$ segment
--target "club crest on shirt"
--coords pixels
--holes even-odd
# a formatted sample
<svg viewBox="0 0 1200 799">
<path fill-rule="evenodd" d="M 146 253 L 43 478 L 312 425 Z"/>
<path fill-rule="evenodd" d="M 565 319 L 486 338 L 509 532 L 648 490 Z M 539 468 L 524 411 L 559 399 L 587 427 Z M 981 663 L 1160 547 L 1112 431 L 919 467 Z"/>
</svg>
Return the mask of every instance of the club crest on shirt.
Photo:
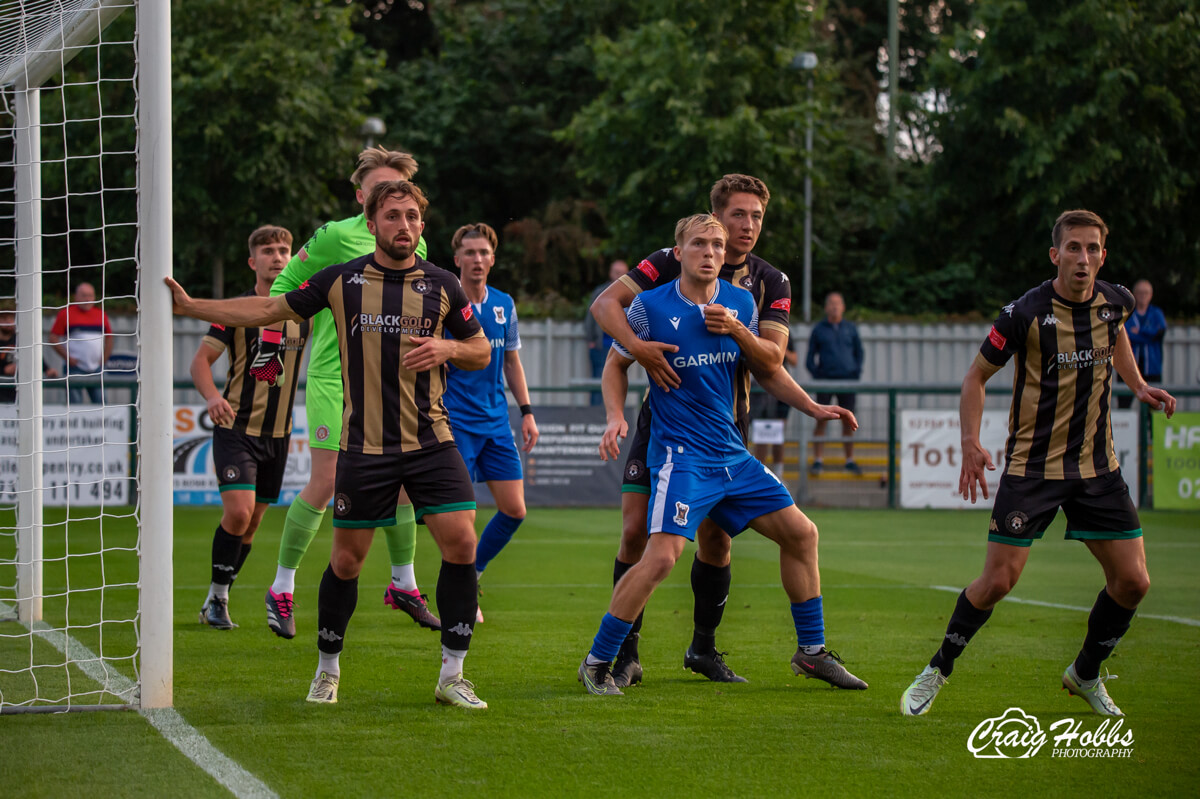
<svg viewBox="0 0 1200 799">
<path fill-rule="evenodd" d="M 748 290 L 752 288 L 753 284 L 753 280 L 751 276 L 745 275 L 739 282 L 742 287 Z"/>
<path fill-rule="evenodd" d="M 431 282 L 426 278 L 422 277 L 418 277 L 413 280 L 411 285 L 414 292 L 421 295 L 424 295 L 429 293 L 432 287 Z"/>
<path fill-rule="evenodd" d="M 1109 305 L 1103 305 L 1098 309 L 1097 314 L 1100 321 L 1105 322 L 1113 320 L 1117 314 L 1114 308 Z"/>
<path fill-rule="evenodd" d="M 678 527 L 686 527 L 688 514 L 690 510 L 690 506 L 681 502 L 676 502 L 675 504 L 676 512 L 673 521 Z"/>
<path fill-rule="evenodd" d="M 505 325 L 506 321 L 505 309 L 500 306 L 494 306 L 493 309 L 496 323 Z"/>
<path fill-rule="evenodd" d="M 318 426 L 315 432 L 315 436 L 318 441 L 324 441 L 328 439 L 329 435 L 329 427 L 323 424 Z"/>
</svg>

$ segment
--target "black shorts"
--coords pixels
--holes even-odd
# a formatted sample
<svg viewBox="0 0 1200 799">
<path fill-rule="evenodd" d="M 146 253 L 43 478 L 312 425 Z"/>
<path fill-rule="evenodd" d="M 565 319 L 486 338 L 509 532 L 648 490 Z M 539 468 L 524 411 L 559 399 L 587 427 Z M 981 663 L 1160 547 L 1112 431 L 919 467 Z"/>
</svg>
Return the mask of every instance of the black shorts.
<svg viewBox="0 0 1200 799">
<path fill-rule="evenodd" d="M 451 442 L 439 446 L 402 454 L 366 454 L 341 451 L 338 456 L 335 486 L 333 527 L 342 528 L 374 528 L 395 525 L 397 500 L 400 489 L 405 489 L 413 504 L 417 522 L 422 522 L 425 515 L 462 510 L 475 510 L 476 504 L 471 479 L 456 446 Z"/>
<path fill-rule="evenodd" d="M 223 427 L 216 427 L 213 431 L 213 460 L 220 492 L 232 490 L 254 490 L 257 502 L 272 503 L 277 502 L 285 473 L 290 439 L 290 435 L 278 438 L 249 436 L 244 433 Z"/>
<path fill-rule="evenodd" d="M 1061 507 L 1067 519 L 1066 539 L 1083 540 L 1105 540 L 1138 538 L 1142 535 L 1139 517 L 1122 474 L 1118 470 L 1095 478 L 1051 480 L 1040 478 L 1003 475 L 997 491 L 989 527 L 988 541 L 1020 546 L 1030 546 L 1034 540 L 1041 538 Z"/>
<path fill-rule="evenodd" d="M 621 490 L 624 493 L 635 493 L 650 494 L 651 477 L 646 461 L 650 436 L 651 412 L 648 401 L 644 401 L 637 418 L 627 457 Z"/>
<path fill-rule="evenodd" d="M 854 412 L 856 404 L 856 393 L 842 391 L 833 393 L 819 392 L 815 395 L 815 400 L 817 404 L 824 405 L 835 404 L 849 411 Z M 836 402 L 832 402 L 834 397 L 838 398 Z"/>
</svg>

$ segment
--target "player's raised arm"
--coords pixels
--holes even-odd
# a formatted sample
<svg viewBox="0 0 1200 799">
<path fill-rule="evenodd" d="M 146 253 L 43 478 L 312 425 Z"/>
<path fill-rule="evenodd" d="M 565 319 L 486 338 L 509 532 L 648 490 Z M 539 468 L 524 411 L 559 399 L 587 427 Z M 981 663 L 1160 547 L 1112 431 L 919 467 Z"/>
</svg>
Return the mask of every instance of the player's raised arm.
<svg viewBox="0 0 1200 799">
<path fill-rule="evenodd" d="M 1130 340 L 1123 325 L 1119 330 L 1114 356 L 1114 365 L 1123 380 L 1131 389 L 1139 400 L 1156 410 L 1164 410 L 1167 418 L 1173 416 L 1176 405 L 1176 399 L 1163 389 L 1149 386 L 1141 374 L 1135 358 Z"/>
<path fill-rule="evenodd" d="M 305 319 L 292 309 L 283 296 L 269 297 L 241 297 L 219 300 L 191 298 L 174 279 L 167 277 L 163 280 L 172 292 L 173 310 L 175 314 L 199 319 L 213 323 L 236 327 L 256 327 L 287 320 L 299 322 Z"/>
<path fill-rule="evenodd" d="M 643 341 L 637 337 L 628 322 L 625 311 L 637 295 L 621 281 L 625 278 L 613 282 L 592 304 L 590 311 L 603 330 L 626 349 L 646 370 L 649 377 L 663 389 L 677 388 L 680 384 L 680 379 L 668 362 L 664 353 L 677 351 L 679 347 L 652 341 Z"/>
<path fill-rule="evenodd" d="M 960 401 L 960 418 L 962 461 L 959 488 L 961 496 L 975 504 L 977 500 L 977 488 L 981 489 L 984 500 L 989 497 L 985 470 L 994 471 L 995 467 L 990 454 L 980 443 L 980 430 L 985 397 L 985 384 L 994 372 L 985 371 L 977 360 L 971 366 L 963 380 Z"/>
<path fill-rule="evenodd" d="M 606 427 L 599 446 L 599 452 L 602 460 L 619 459 L 621 442 L 628 434 L 628 425 L 625 416 L 624 410 L 628 389 L 628 369 L 634 361 L 625 357 L 614 348 L 610 349 L 602 374 L 601 381 L 602 394 L 606 415 Z"/>
</svg>

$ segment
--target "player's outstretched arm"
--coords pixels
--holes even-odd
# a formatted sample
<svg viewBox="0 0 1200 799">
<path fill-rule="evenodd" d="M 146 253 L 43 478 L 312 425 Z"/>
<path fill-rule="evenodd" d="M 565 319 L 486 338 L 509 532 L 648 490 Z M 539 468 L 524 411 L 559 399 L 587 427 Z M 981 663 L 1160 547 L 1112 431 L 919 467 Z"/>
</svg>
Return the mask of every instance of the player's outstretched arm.
<svg viewBox="0 0 1200 799">
<path fill-rule="evenodd" d="M 518 405 L 522 410 L 522 450 L 529 453 L 536 444 L 540 434 L 531 408 L 532 404 L 524 370 L 519 355 L 519 350 L 505 350 L 503 369 L 505 380 Z"/>
<path fill-rule="evenodd" d="M 985 383 L 992 376 L 979 367 L 978 363 L 973 363 L 963 380 L 960 401 L 960 416 L 962 463 L 960 474 L 959 492 L 964 499 L 969 499 L 974 504 L 977 500 L 977 489 L 981 489 L 984 500 L 989 497 L 985 470 L 996 470 L 990 454 L 982 445 L 979 439 L 985 395 Z"/>
<path fill-rule="evenodd" d="M 828 420 L 841 419 L 849 423 L 851 431 L 859 429 L 857 419 L 851 411 L 836 405 L 820 405 L 797 383 L 787 370 L 781 367 L 768 374 L 754 372 L 755 377 L 761 387 L 777 399 L 807 415 L 818 420 Z"/>
<path fill-rule="evenodd" d="M 628 425 L 624 414 L 624 410 L 628 389 L 628 370 L 633 361 L 620 355 L 615 349 L 610 349 L 601 377 L 601 386 L 607 424 L 599 446 L 600 458 L 605 461 L 619 458 L 621 442 L 627 435 Z"/>
<path fill-rule="evenodd" d="M 648 375 L 657 385 L 665 390 L 680 386 L 680 379 L 666 359 L 665 353 L 678 351 L 678 347 L 654 341 L 644 341 L 638 338 L 629 323 L 625 311 L 633 301 L 635 295 L 631 289 L 617 280 L 596 298 L 589 310 L 603 330 L 625 348 L 645 369 Z"/>
<path fill-rule="evenodd" d="M 1114 357 L 1114 365 L 1122 379 L 1131 389 L 1139 400 L 1156 410 L 1163 410 L 1168 418 L 1174 415 L 1177 400 L 1163 389 L 1149 386 L 1141 374 L 1134 355 L 1129 337 L 1124 327 L 1119 330 Z"/>
<path fill-rule="evenodd" d="M 201 342 L 190 366 L 190 374 L 196 388 L 206 401 L 208 414 L 211 420 L 218 425 L 233 421 L 234 416 L 231 407 L 213 381 L 211 368 L 222 353 L 208 344 Z"/>
<path fill-rule="evenodd" d="M 269 297 L 242 297 L 220 300 L 191 298 L 174 279 L 167 277 L 163 280 L 172 292 L 173 312 L 178 315 L 188 316 L 212 323 L 238 327 L 257 327 L 286 320 L 301 322 L 303 317 L 294 312 L 283 296 Z"/>
</svg>

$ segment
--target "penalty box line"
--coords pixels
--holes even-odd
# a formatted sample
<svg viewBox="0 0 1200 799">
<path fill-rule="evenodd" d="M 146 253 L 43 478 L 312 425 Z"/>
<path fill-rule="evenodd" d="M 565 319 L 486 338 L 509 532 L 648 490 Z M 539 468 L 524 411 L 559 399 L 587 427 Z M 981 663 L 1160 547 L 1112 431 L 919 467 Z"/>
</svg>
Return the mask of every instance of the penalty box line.
<svg viewBox="0 0 1200 799">
<path fill-rule="evenodd" d="M 138 709 L 151 726 L 186 757 L 239 799 L 279 799 L 277 794 L 255 776 L 219 750 L 202 734 L 188 723 L 174 708 Z M 127 702 L 136 701 L 137 685 L 106 662 L 77 640 L 43 621 L 31 623 L 22 622 L 22 626 L 48 643 L 69 659 L 67 664 L 76 666 L 88 677 L 102 686 L 103 690 Z M 16 609 L 6 602 L 0 602 L 0 612 L 15 614 Z"/>
<path fill-rule="evenodd" d="M 1090 613 L 1093 608 L 1006 596 L 1002 601 L 1028 605 Z M 1157 620 L 1189 626 L 1200 627 L 1200 620 L 1175 616 L 1143 613 L 1138 612 L 1136 618 Z M 964 588 L 940 585 L 930 585 L 928 589 L 958 594 L 962 592 Z"/>
</svg>

